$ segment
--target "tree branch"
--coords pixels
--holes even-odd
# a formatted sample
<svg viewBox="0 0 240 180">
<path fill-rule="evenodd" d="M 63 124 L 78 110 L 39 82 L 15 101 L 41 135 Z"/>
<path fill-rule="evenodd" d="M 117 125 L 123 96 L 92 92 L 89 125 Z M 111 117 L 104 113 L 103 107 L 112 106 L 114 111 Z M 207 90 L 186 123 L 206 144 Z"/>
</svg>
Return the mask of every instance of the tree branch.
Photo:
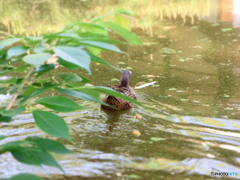
<svg viewBox="0 0 240 180">
<path fill-rule="evenodd" d="M 30 69 L 24 78 L 17 90 L 13 96 L 12 100 L 10 101 L 6 108 L 6 110 L 10 110 L 14 104 L 16 100 L 18 97 L 22 92 L 23 87 L 27 84 L 27 80 L 28 81 L 30 76 L 35 69 L 35 67 L 31 67 Z"/>
</svg>

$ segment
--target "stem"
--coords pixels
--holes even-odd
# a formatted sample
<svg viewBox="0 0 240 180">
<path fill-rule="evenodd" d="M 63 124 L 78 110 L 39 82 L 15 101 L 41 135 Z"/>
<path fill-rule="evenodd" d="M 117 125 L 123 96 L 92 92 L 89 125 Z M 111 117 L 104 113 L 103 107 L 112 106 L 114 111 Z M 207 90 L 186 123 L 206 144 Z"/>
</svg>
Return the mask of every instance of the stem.
<svg viewBox="0 0 240 180">
<path fill-rule="evenodd" d="M 15 102 L 17 98 L 20 94 L 18 91 L 13 95 L 13 98 L 12 99 L 6 108 L 6 110 L 10 110 Z"/>
<path fill-rule="evenodd" d="M 24 78 L 24 79 L 21 83 L 17 90 L 13 96 L 12 100 L 11 100 L 6 108 L 6 110 L 10 110 L 14 104 L 16 100 L 21 93 L 23 88 L 27 83 L 27 80 L 28 82 L 30 76 L 35 69 L 35 67 L 31 67 L 30 69 Z"/>
</svg>

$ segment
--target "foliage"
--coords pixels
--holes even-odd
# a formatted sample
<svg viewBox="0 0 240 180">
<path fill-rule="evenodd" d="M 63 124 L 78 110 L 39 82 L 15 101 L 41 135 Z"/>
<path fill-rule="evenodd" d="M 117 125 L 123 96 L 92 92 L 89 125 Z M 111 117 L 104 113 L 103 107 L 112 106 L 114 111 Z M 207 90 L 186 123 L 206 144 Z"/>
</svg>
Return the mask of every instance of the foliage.
<svg viewBox="0 0 240 180">
<path fill-rule="evenodd" d="M 40 178 L 34 175 L 26 173 L 22 173 L 17 175 L 16 175 L 10 178 L 9 180 L 42 180 L 42 178 Z"/>
<path fill-rule="evenodd" d="M 59 73 L 54 70 L 59 66 L 68 69 L 73 70 L 77 69 L 91 73 L 91 63 L 94 61 L 106 65 L 111 65 L 96 55 L 105 50 L 120 53 L 124 53 L 114 44 L 122 44 L 123 42 L 110 39 L 109 35 L 113 30 L 130 44 L 137 44 L 141 43 L 140 39 L 134 34 L 114 23 L 97 21 L 97 23 L 86 23 L 80 22 L 72 23 L 63 30 L 59 32 L 43 34 L 37 37 L 27 36 L 6 37 L 4 40 L 0 41 L 0 76 L 8 75 L 9 79 L 0 81 L 4 86 L 3 92 L 12 94 L 12 98 L 6 107 L 1 107 L 0 112 L 0 122 L 10 122 L 15 115 L 22 113 L 31 106 L 31 111 L 37 127 L 48 134 L 56 137 L 65 139 L 72 142 L 67 125 L 63 118 L 56 114 L 51 110 L 58 112 L 69 112 L 86 108 L 74 102 L 75 98 L 104 104 L 100 99 L 100 94 L 103 93 L 115 96 L 132 102 L 136 104 L 141 105 L 140 103 L 109 88 L 100 86 L 86 85 L 92 81 L 77 73 Z M 24 140 L 10 142 L 0 145 L 0 154 L 9 152 L 20 162 L 32 165 L 46 165 L 58 168 L 63 171 L 61 167 L 49 152 L 64 154 L 71 152 L 62 144 L 53 140 L 36 137 L 32 137 Z M 20 174 L 10 179 L 21 179 L 26 178 L 31 179 L 39 179 L 32 174 Z M 34 108 L 33 104 L 40 104 L 52 111 L 51 112 Z M 48 96 L 56 92 L 61 93 L 63 96 Z M 8 137 L 0 136 L 0 141 Z"/>
</svg>

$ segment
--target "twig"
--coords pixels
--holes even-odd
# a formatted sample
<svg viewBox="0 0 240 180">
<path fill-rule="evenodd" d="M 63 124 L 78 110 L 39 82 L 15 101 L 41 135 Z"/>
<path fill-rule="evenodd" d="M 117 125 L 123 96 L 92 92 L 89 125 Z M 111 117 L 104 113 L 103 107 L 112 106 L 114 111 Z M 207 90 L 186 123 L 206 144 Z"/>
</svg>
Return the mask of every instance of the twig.
<svg viewBox="0 0 240 180">
<path fill-rule="evenodd" d="M 6 108 L 6 110 L 10 110 L 16 100 L 20 93 L 17 91 L 13 96 L 12 100 L 11 100 Z"/>
<path fill-rule="evenodd" d="M 17 90 L 13 96 L 12 100 L 11 100 L 6 108 L 6 110 L 10 110 L 14 104 L 16 100 L 21 93 L 24 86 L 25 85 L 27 84 L 27 80 L 28 81 L 30 76 L 35 69 L 35 67 L 31 67 L 31 68 L 28 72 L 24 78 L 24 79 L 21 83 Z"/>
</svg>

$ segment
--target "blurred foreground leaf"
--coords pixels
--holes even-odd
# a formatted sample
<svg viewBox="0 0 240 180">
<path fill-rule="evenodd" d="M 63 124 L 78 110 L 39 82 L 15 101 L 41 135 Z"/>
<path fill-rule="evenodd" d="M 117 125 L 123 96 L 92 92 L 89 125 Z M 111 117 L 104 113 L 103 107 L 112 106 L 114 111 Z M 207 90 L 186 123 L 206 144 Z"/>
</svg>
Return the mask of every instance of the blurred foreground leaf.
<svg viewBox="0 0 240 180">
<path fill-rule="evenodd" d="M 8 179 L 9 180 L 43 180 L 43 179 L 35 175 L 27 173 L 22 173 L 18 174 Z"/>
<path fill-rule="evenodd" d="M 83 109 L 85 108 L 80 106 L 72 100 L 68 98 L 60 96 L 50 96 L 52 97 L 48 97 L 42 98 L 37 100 L 37 102 L 49 108 L 59 112 L 69 112 L 81 109 Z"/>
<path fill-rule="evenodd" d="M 65 139 L 71 142 L 72 142 L 71 138 L 70 137 L 68 128 L 66 123 L 62 118 L 57 115 L 50 112 L 38 110 L 35 110 L 31 113 L 33 113 L 33 116 L 36 123 L 39 128 L 48 134 Z"/>
</svg>

